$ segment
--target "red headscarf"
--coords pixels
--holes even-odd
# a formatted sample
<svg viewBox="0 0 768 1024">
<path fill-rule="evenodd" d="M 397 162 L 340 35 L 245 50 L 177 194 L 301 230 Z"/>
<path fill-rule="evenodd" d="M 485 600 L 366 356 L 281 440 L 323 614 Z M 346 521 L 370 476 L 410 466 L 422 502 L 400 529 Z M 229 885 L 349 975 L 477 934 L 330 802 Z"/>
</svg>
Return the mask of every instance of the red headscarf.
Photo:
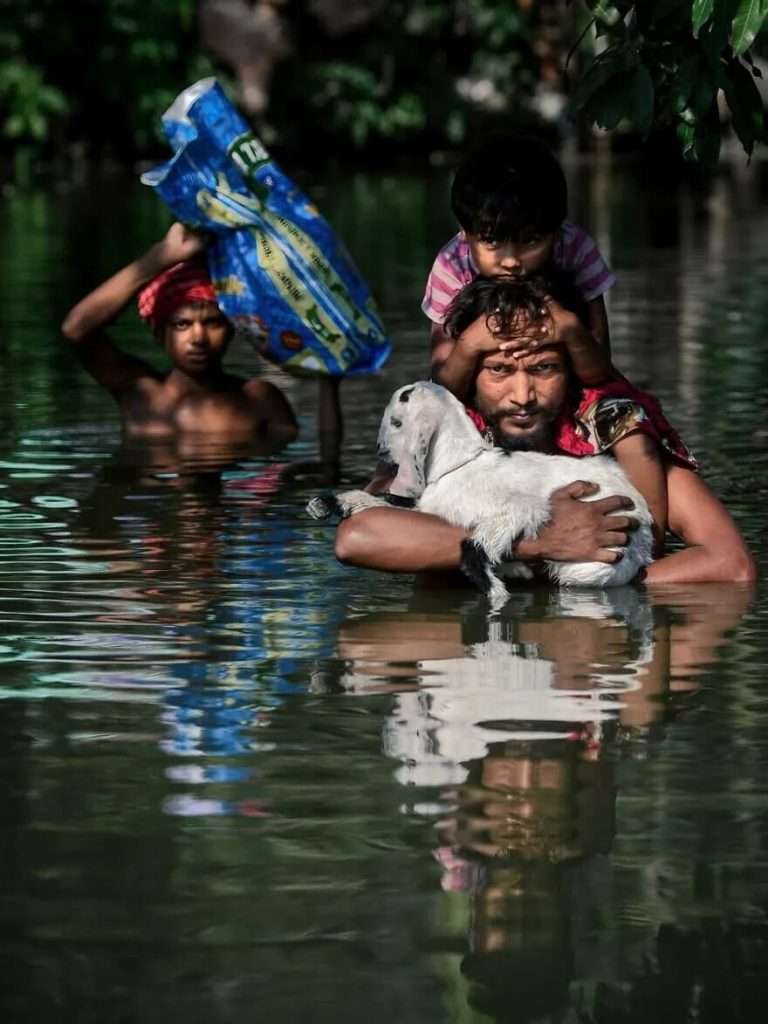
<svg viewBox="0 0 768 1024">
<path fill-rule="evenodd" d="M 138 313 L 155 330 L 163 325 L 179 307 L 192 303 L 201 302 L 216 303 L 217 299 L 207 269 L 204 257 L 183 261 L 172 266 L 153 279 L 138 295 Z"/>
</svg>

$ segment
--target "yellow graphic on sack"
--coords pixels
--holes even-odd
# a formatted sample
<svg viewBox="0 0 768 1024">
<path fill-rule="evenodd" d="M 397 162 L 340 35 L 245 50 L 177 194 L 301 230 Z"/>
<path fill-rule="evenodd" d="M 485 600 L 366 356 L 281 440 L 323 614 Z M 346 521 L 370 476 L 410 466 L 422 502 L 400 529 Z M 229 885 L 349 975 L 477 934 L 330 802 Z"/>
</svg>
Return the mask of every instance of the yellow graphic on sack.
<svg viewBox="0 0 768 1024">
<path fill-rule="evenodd" d="M 263 208 L 259 200 L 240 193 L 234 193 L 228 188 L 223 174 L 218 174 L 215 193 L 206 188 L 197 191 L 196 200 L 199 209 L 213 221 L 226 227 L 237 228 L 252 225 L 263 216 Z"/>
<path fill-rule="evenodd" d="M 217 294 L 232 295 L 243 295 L 246 291 L 246 285 L 240 278 L 233 274 L 224 277 L 215 279 L 212 282 L 214 289 Z"/>
<path fill-rule="evenodd" d="M 269 213 L 265 218 L 270 225 L 289 236 L 294 243 L 296 249 L 324 285 L 336 298 L 345 315 L 358 326 L 363 318 L 359 307 L 351 301 L 348 290 L 325 256 L 310 237 L 303 232 L 295 223 L 280 215 Z"/>
<path fill-rule="evenodd" d="M 340 362 L 345 345 L 345 339 L 331 319 L 318 307 L 314 298 L 298 284 L 292 273 L 285 254 L 262 232 L 254 230 L 254 241 L 256 245 L 259 265 L 269 274 L 271 280 L 284 300 L 303 322 L 307 323 L 324 343 L 336 360 Z"/>
<path fill-rule="evenodd" d="M 217 177 L 216 193 L 201 188 L 195 197 L 200 208 L 210 219 L 227 227 L 253 227 L 255 221 L 262 223 L 265 229 L 273 231 L 279 239 L 281 232 L 292 241 L 297 253 L 311 269 L 320 282 L 334 295 L 342 315 L 363 332 L 371 328 L 365 322 L 367 318 L 358 305 L 352 301 L 348 289 L 328 260 L 312 239 L 293 222 L 285 217 L 262 208 L 260 200 L 232 191 L 228 186 L 224 175 L 220 173 Z M 366 313 L 375 321 L 377 317 L 374 303 L 369 299 L 366 305 Z"/>
<path fill-rule="evenodd" d="M 373 325 L 376 321 L 375 303 L 369 299 L 364 312 L 353 302 L 346 286 L 315 242 L 293 222 L 283 216 L 264 209 L 259 199 L 231 191 L 224 175 L 219 173 L 215 191 L 200 189 L 195 197 L 199 208 L 211 220 L 227 228 L 250 230 L 253 235 L 258 263 L 267 274 L 286 305 L 309 327 L 340 367 L 346 366 L 350 355 L 348 341 L 337 325 L 309 291 L 298 281 L 280 241 L 281 235 L 292 246 L 297 258 L 303 261 L 326 291 L 332 295 L 342 317 L 353 323 L 358 331 L 369 337 L 377 335 Z M 323 369 L 323 362 L 309 349 L 301 348 L 284 361 L 285 366 L 301 372 L 317 372 Z M 243 294 L 246 286 L 234 274 L 214 283 L 222 294 Z M 280 338 L 287 349 L 294 347 Z"/>
</svg>

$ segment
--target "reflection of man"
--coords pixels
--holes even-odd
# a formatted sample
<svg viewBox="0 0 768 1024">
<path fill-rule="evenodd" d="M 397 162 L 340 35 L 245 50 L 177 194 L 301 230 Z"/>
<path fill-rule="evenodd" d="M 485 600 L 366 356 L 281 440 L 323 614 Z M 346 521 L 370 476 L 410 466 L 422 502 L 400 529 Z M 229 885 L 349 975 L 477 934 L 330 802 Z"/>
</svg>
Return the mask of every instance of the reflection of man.
<svg viewBox="0 0 768 1024">
<path fill-rule="evenodd" d="M 470 604 L 465 612 L 444 607 L 440 615 L 424 614 L 424 594 L 411 610 L 351 618 L 338 632 L 338 653 L 344 665 L 343 687 L 367 693 L 386 690 L 396 696 L 383 736 L 385 752 L 402 763 L 395 776 L 415 793 L 413 811 L 438 815 L 438 847 L 432 853 L 441 870 L 440 886 L 451 897 L 437 904 L 444 978 L 455 979 L 458 949 L 467 1002 L 494 1020 L 528 1021 L 576 1017 L 576 1002 L 591 1021 L 591 1003 L 611 983 L 619 999 L 626 966 L 616 969 L 615 947 L 625 955 L 622 897 L 626 890 L 611 891 L 614 879 L 634 869 L 639 876 L 629 888 L 634 913 L 652 923 L 657 910 L 646 857 L 613 877 L 610 855 L 616 829 L 616 755 L 644 762 L 675 706 L 675 690 L 694 688 L 702 676 L 711 674 L 726 633 L 737 625 L 749 601 L 751 588 L 724 584 L 643 592 L 629 587 L 599 593 L 532 590 L 520 595 L 529 603 L 490 621 Z M 661 1016 L 668 1012 L 674 989 L 645 974 L 643 983 L 658 996 Z M 579 730 L 590 713 L 599 731 Z M 643 818 L 636 828 L 648 843 Z M 564 705 L 558 726 L 556 704 Z"/>
<path fill-rule="evenodd" d="M 548 345 L 522 357 L 498 350 L 481 354 L 475 379 L 475 404 L 497 443 L 510 450 L 522 448 L 552 454 L 555 450 L 555 423 L 566 408 L 572 380 L 563 345 Z M 649 459 L 660 465 L 666 480 L 666 520 L 670 529 L 684 541 L 686 547 L 659 559 L 647 571 L 647 583 L 747 581 L 755 579 L 755 564 L 727 510 L 693 470 L 663 459 L 659 447 L 646 444 Z M 470 532 L 431 515 L 399 509 L 379 507 L 368 509 L 342 522 L 337 530 L 336 555 L 341 561 L 367 568 L 404 572 L 456 569 L 460 564 L 461 544 Z M 520 540 L 515 548 L 515 557 L 534 563 L 544 559 L 555 561 L 614 562 L 622 556 L 613 549 L 625 545 L 634 521 L 626 510 L 631 507 L 630 499 L 611 495 L 589 503 L 577 500 L 596 491 L 594 485 L 578 481 L 553 493 L 551 520 L 536 538 Z M 492 333 L 488 317 L 482 316 L 467 330 Z"/>
</svg>

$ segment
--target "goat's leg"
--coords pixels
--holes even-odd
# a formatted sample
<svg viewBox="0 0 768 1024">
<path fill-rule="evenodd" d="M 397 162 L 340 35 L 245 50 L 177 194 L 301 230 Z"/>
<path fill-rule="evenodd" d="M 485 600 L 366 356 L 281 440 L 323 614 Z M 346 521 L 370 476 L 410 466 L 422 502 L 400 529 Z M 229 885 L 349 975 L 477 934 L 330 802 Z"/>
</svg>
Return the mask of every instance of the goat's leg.
<svg viewBox="0 0 768 1024">
<path fill-rule="evenodd" d="M 495 571 L 494 567 L 483 548 L 472 539 L 464 539 L 461 545 L 461 554 L 460 569 L 488 599 L 492 611 L 498 611 L 506 602 L 509 596 L 506 587 Z"/>
<path fill-rule="evenodd" d="M 306 507 L 306 512 L 314 519 L 325 519 L 335 515 L 343 519 L 371 507 L 386 506 L 388 503 L 385 497 L 375 495 L 363 490 L 353 490 L 349 491 L 317 496 L 309 501 Z"/>
</svg>

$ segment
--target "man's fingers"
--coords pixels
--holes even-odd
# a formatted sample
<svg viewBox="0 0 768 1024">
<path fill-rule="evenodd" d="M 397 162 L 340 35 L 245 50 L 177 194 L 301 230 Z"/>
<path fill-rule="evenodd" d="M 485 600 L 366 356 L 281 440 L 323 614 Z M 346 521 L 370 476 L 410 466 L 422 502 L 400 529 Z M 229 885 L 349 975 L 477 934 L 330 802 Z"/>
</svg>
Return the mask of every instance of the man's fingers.
<svg viewBox="0 0 768 1024">
<path fill-rule="evenodd" d="M 600 534 L 599 542 L 602 547 L 623 547 L 627 545 L 629 541 L 629 531 L 624 531 L 617 530 L 613 531 L 608 531 Z"/>
<path fill-rule="evenodd" d="M 620 551 L 611 550 L 610 548 L 605 547 L 599 549 L 594 560 L 610 564 L 613 564 L 619 561 L 623 558 L 623 553 Z"/>
<path fill-rule="evenodd" d="M 611 531 L 630 532 L 636 530 L 639 525 L 639 521 L 632 516 L 627 516 L 611 515 L 604 518 L 604 525 L 605 529 Z"/>
<path fill-rule="evenodd" d="M 612 495 L 597 500 L 592 503 L 596 509 L 603 514 L 609 514 L 617 512 L 622 509 L 634 509 L 634 504 L 629 497 L 621 495 Z"/>
<path fill-rule="evenodd" d="M 562 497 L 579 499 L 596 493 L 599 489 L 598 485 L 588 481 L 578 480 L 559 488 L 553 493 L 552 498 Z M 603 502 L 611 499 L 602 499 Z"/>
</svg>

